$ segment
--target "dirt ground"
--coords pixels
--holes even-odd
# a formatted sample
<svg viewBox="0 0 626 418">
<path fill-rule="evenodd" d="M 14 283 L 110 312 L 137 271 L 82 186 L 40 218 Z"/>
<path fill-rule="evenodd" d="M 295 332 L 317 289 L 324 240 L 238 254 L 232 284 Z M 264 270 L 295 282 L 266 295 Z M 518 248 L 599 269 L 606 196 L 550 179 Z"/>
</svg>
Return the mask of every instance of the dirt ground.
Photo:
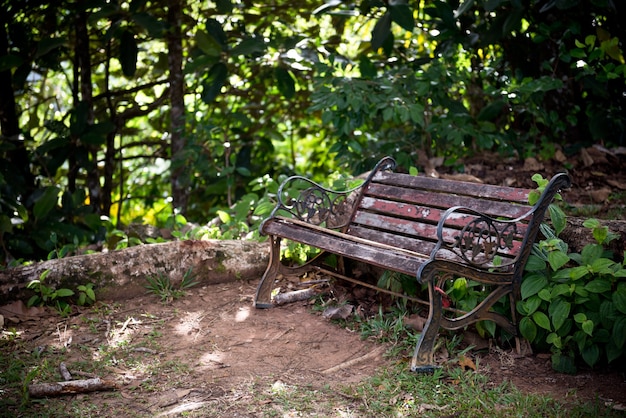
<svg viewBox="0 0 626 418">
<path fill-rule="evenodd" d="M 375 373 L 377 368 L 408 359 L 384 358 L 385 345 L 361 339 L 359 335 L 326 320 L 306 302 L 298 302 L 267 310 L 255 310 L 251 304 L 255 283 L 237 282 L 192 288 L 186 296 L 167 304 L 162 304 L 154 294 L 123 301 L 101 303 L 97 308 L 87 308 L 65 320 L 55 313 L 44 310 L 30 320 L 21 315 L 15 329 L 21 333 L 19 349 L 37 353 L 41 358 L 53 362 L 62 357 L 76 380 L 98 376 L 116 383 L 117 390 L 72 396 L 74 402 L 86 402 L 103 409 L 99 416 L 133 416 L 177 416 L 182 412 L 209 406 L 231 416 L 249 416 L 250 405 L 255 403 L 255 392 L 279 385 L 324 386 L 334 387 L 359 382 Z M 471 352 L 479 372 L 488 375 L 494 386 L 506 379 L 524 392 L 550 395 L 557 399 L 588 399 L 626 406 L 626 380 L 618 371 L 582 371 L 574 376 L 553 372 L 548 357 L 542 355 L 516 356 L 514 351 L 497 349 Z M 107 366 L 92 370 L 94 359 Z M 106 414 L 107 405 L 114 403 L 114 414 Z M 112 352 L 102 346 L 117 347 Z"/>
<path fill-rule="evenodd" d="M 75 380 L 99 376 L 118 385 L 115 391 L 72 396 L 74 402 L 87 402 L 98 410 L 98 416 L 172 416 L 206 407 L 214 408 L 226 416 L 252 416 L 242 405 L 254 404 L 256 391 L 282 385 L 308 385 L 312 387 L 332 387 L 359 382 L 374 374 L 378 368 L 402 361 L 408 363 L 408 359 L 387 358 L 382 355 L 388 347 L 369 340 L 362 340 L 359 335 L 325 319 L 305 302 L 298 302 L 267 310 L 255 310 L 252 305 L 256 279 L 191 288 L 185 296 L 164 305 L 152 294 L 126 300 L 99 302 L 96 307 L 84 308 L 65 320 L 49 310 L 29 311 L 28 316 L 4 310 L 5 330 L 11 329 L 15 337 L 15 348 L 54 362 L 60 358 L 71 367 Z M 565 200 L 579 207 L 593 206 L 595 211 L 621 220 L 626 216 L 623 196 L 626 192 L 626 157 L 621 153 L 594 148 L 559 162 L 543 163 L 530 159 L 522 166 L 487 156 L 467 162 L 465 171 L 487 183 L 534 187 L 529 177 L 539 171 L 547 177 L 567 166 L 574 180 L 574 187 L 563 195 Z M 523 392 L 550 395 L 555 398 L 599 400 L 626 408 L 626 378 L 623 370 L 580 370 L 577 375 L 565 375 L 552 371 L 549 356 L 541 353 L 519 357 L 512 350 L 485 349 L 469 352 L 481 372 L 495 385 L 507 380 Z M 53 381 L 58 375 L 36 376 L 33 383 L 43 380 Z M 7 403 L 8 393 L 0 386 L 0 403 Z M 0 416 L 14 416 L 10 409 L 0 409 Z M 621 200 L 608 197 L 622 194 Z M 107 409 L 114 402 L 115 409 Z"/>
</svg>

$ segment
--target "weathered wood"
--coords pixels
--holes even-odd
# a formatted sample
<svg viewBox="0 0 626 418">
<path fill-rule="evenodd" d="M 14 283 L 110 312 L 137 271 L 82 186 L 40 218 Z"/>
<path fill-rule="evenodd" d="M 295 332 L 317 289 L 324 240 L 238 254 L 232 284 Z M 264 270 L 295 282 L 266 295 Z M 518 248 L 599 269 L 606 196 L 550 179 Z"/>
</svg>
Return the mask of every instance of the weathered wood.
<svg viewBox="0 0 626 418">
<path fill-rule="evenodd" d="M 260 277 L 267 262 L 267 244 L 254 241 L 230 240 L 187 240 L 137 246 L 117 251 L 106 252 L 55 259 L 0 271 L 0 303 L 27 297 L 31 293 L 25 286 L 31 281 L 39 278 L 44 271 L 50 270 L 45 280 L 47 285 L 56 288 L 66 288 L 75 289 L 78 284 L 94 283 L 98 299 L 126 299 L 145 293 L 145 277 L 162 273 L 169 275 L 173 281 L 180 280 L 188 269 L 192 268 L 200 284 L 211 284 L 239 279 L 254 280 Z"/>
<path fill-rule="evenodd" d="M 113 390 L 117 388 L 116 382 L 109 380 L 105 380 L 98 378 L 94 378 L 92 379 L 65 381 L 50 383 L 42 383 L 30 384 L 28 387 L 29 396 L 33 398 L 39 398 L 66 395 L 71 395 L 81 393 L 85 393 L 97 391 L 104 391 Z"/>
</svg>

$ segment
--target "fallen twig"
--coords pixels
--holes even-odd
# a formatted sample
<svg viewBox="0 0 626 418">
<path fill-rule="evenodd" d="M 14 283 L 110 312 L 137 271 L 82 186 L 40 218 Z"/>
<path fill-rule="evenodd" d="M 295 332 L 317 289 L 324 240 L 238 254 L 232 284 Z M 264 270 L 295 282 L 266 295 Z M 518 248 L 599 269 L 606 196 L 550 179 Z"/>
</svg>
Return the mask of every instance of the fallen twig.
<svg viewBox="0 0 626 418">
<path fill-rule="evenodd" d="M 355 365 L 366 360 L 372 359 L 380 354 L 384 351 L 385 347 L 381 346 L 374 350 L 364 355 L 359 357 L 339 364 L 335 366 L 325 370 L 320 373 L 324 374 L 331 374 L 335 372 Z"/>
<path fill-rule="evenodd" d="M 63 362 L 61 362 L 59 366 L 59 370 L 62 377 L 65 381 L 70 381 L 73 379 L 72 376 L 67 368 L 66 364 Z"/>
<path fill-rule="evenodd" d="M 280 305 L 294 302 L 299 301 L 306 300 L 314 296 L 315 296 L 316 292 L 314 288 L 309 288 L 305 289 L 278 294 L 274 298 L 275 305 Z"/>
<path fill-rule="evenodd" d="M 91 379 L 66 381 L 62 382 L 30 384 L 28 388 L 30 397 L 36 398 L 91 392 L 96 391 L 113 390 L 117 388 L 115 382 L 108 380 L 103 380 L 99 378 L 95 378 Z"/>
</svg>

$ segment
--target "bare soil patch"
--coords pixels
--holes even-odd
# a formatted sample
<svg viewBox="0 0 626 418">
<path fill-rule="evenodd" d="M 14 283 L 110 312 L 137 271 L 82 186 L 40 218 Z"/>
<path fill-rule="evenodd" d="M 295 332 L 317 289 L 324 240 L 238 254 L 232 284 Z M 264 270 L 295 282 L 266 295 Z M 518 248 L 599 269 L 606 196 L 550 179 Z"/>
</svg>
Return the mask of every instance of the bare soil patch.
<svg viewBox="0 0 626 418">
<path fill-rule="evenodd" d="M 183 411 L 203 411 L 201 416 L 258 416 L 270 406 L 261 404 L 256 395 L 281 385 L 298 385 L 312 388 L 335 387 L 355 384 L 375 374 L 377 369 L 407 358 L 383 358 L 384 345 L 361 339 L 359 335 L 326 320 L 304 301 L 267 310 L 254 309 L 251 303 L 255 283 L 233 282 L 191 289 L 183 298 L 164 305 L 153 295 L 86 308 L 65 320 L 49 310 L 32 319 L 14 316 L 12 326 L 19 334 L 13 348 L 38 355 L 41 362 L 57 362 L 61 357 L 75 377 L 94 376 L 114 380 L 119 388 L 114 391 L 65 396 L 63 401 L 85 414 L 85 410 L 75 405 L 87 405 L 101 416 L 178 416 Z M 542 355 L 518 357 L 513 350 L 498 350 L 471 352 L 480 373 L 487 374 L 494 385 L 507 380 L 524 392 L 544 394 L 559 399 L 585 399 L 626 405 L 626 382 L 623 374 L 616 371 L 584 371 L 575 376 L 558 374 L 551 370 L 549 359 Z M 8 406 L 0 416 L 16 416 L 7 397 L 20 395 L 3 391 L 2 402 Z M 57 374 L 36 377 L 35 381 L 60 379 Z M 107 365 L 92 368 L 96 360 Z M 43 403 L 42 413 L 50 406 Z"/>
</svg>

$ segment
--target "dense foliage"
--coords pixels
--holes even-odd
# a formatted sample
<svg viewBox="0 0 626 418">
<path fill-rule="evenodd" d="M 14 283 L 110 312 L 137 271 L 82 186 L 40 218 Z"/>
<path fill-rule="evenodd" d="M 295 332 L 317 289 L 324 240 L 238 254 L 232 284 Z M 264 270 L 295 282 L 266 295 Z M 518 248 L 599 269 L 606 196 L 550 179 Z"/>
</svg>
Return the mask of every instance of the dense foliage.
<svg viewBox="0 0 626 418">
<path fill-rule="evenodd" d="M 60 248 L 102 241 L 108 232 L 132 222 L 163 225 L 180 215 L 199 223 L 236 207 L 238 216 L 256 206 L 263 193 L 262 186 L 280 174 L 296 172 L 320 179 L 341 165 L 345 171 L 361 172 L 385 154 L 392 154 L 404 167 L 419 166 L 421 157 L 444 157 L 451 166 L 462 156 L 487 150 L 513 155 L 549 157 L 558 146 L 569 152 L 590 142 L 623 145 L 625 128 L 626 70 L 623 53 L 624 27 L 622 2 L 603 0 L 454 0 L 323 2 L 256 3 L 231 0 L 195 3 L 179 0 L 163 2 L 90 0 L 86 1 L 0 0 L 0 257 L 4 265 L 15 259 L 43 259 Z"/>
</svg>

